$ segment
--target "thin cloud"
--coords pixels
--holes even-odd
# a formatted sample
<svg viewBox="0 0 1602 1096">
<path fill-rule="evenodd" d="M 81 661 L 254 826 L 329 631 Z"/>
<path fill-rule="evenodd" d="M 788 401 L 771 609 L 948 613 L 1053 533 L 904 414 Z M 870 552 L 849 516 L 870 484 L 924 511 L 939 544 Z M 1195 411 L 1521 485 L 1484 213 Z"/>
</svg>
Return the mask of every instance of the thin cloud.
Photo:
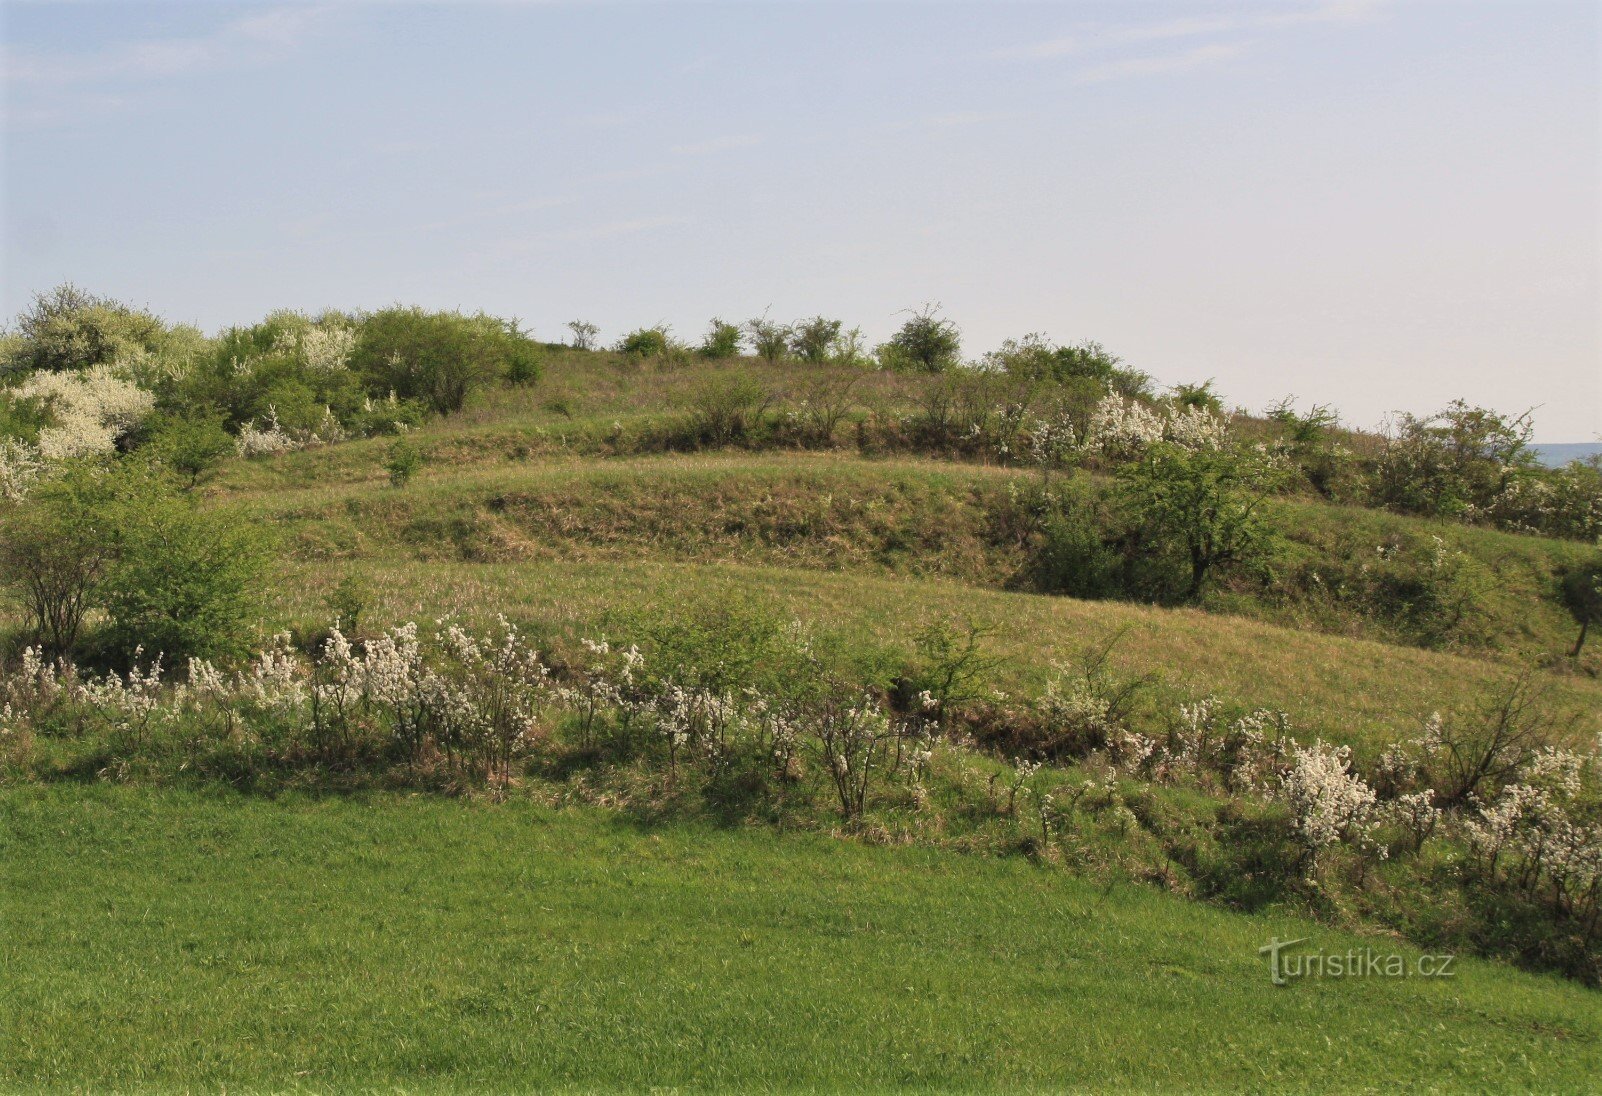
<svg viewBox="0 0 1602 1096">
<path fill-rule="evenodd" d="M 1127 45 L 1315 25 L 1353 23 L 1373 17 L 1385 0 L 1329 0 L 1324 3 L 1301 9 L 1181 17 L 1154 23 L 1122 24 L 1085 28 L 1075 33 L 993 51 L 990 57 L 1002 60 L 1049 60 L 1080 55 Z"/>
<path fill-rule="evenodd" d="M 672 146 L 669 151 L 674 155 L 683 156 L 706 155 L 752 147 L 760 144 L 762 140 L 760 136 L 747 134 L 723 136 L 703 141 Z"/>
<path fill-rule="evenodd" d="M 570 240 L 589 240 L 609 238 L 670 227 L 676 227 L 689 223 L 689 218 L 681 216 L 658 216 L 612 221 L 585 228 L 571 230 L 559 234 L 560 238 Z"/>
<path fill-rule="evenodd" d="M 1175 73 L 1214 66 L 1241 56 L 1248 49 L 1244 43 L 1203 45 L 1174 55 L 1123 59 L 1087 68 L 1076 74 L 1075 82 L 1083 84 L 1098 83 L 1113 80 Z"/>
<path fill-rule="evenodd" d="M 324 8 L 284 7 L 232 21 L 209 35 L 127 41 L 101 50 L 79 53 L 31 53 L 8 49 L 5 56 L 6 81 L 12 85 L 60 88 L 72 85 L 173 78 L 252 60 L 297 45 L 324 15 Z"/>
</svg>

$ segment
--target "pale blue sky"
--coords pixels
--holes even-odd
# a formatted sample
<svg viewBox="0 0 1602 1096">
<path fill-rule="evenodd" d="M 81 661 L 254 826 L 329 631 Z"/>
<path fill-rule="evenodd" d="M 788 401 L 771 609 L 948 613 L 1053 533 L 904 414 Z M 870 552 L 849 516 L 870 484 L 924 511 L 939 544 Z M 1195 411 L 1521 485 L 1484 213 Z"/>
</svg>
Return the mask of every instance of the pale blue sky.
<svg viewBox="0 0 1602 1096">
<path fill-rule="evenodd" d="M 366 307 L 398 301 L 513 313 L 553 340 L 572 317 L 597 321 L 606 337 L 661 320 L 697 337 L 709 317 L 836 315 L 882 339 L 907 307 L 940 300 L 975 354 L 1028 331 L 1099 340 L 1167 383 L 1214 377 L 1229 397 L 1254 409 L 1286 393 L 1335 404 L 1352 423 L 1375 426 L 1390 409 L 1431 410 L 1457 395 L 1512 411 L 1536 404 L 1539 439 L 1584 441 L 1602 433 L 1602 192 L 1597 3 L 802 4 L 6 3 L 1 310 L 13 315 L 33 292 L 67 279 L 212 330 L 277 308 Z"/>
</svg>

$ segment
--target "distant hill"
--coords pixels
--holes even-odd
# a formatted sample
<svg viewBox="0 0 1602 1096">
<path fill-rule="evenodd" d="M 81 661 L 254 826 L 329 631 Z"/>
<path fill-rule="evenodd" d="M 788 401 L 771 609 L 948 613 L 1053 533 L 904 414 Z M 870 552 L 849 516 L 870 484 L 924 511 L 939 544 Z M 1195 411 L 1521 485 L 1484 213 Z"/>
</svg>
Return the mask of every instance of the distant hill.
<svg viewBox="0 0 1602 1096">
<path fill-rule="evenodd" d="M 1602 442 L 1578 442 L 1574 443 L 1563 443 L 1541 444 L 1532 446 L 1542 463 L 1549 467 L 1559 467 L 1573 460 L 1586 458 L 1598 453 L 1602 453 Z"/>
</svg>

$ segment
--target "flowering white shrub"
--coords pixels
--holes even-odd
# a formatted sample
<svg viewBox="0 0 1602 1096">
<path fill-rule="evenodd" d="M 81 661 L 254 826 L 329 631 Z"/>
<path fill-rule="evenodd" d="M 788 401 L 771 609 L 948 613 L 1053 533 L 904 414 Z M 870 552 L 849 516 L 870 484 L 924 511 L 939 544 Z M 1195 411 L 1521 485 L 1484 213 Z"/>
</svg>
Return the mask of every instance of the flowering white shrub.
<svg viewBox="0 0 1602 1096">
<path fill-rule="evenodd" d="M 1030 459 L 1045 469 L 1069 463 L 1083 455 L 1096 454 L 1111 460 L 1133 459 L 1157 442 L 1166 441 L 1187 449 L 1219 449 L 1228 441 L 1228 422 L 1207 408 L 1165 405 L 1154 407 L 1130 397 L 1111 395 L 1100 401 L 1083 424 L 1076 423 L 1066 411 L 1055 417 L 1035 417 L 1030 424 Z"/>
<path fill-rule="evenodd" d="M 280 425 L 275 408 L 269 407 L 267 422 L 259 426 L 254 422 L 242 424 L 236 442 L 236 449 L 240 456 L 247 458 L 282 453 L 304 448 L 304 442 L 289 435 Z"/>
<path fill-rule="evenodd" d="M 0 500 L 16 502 L 23 499 L 45 471 L 45 465 L 38 448 L 16 439 L 6 438 L 0 440 Z"/>
<path fill-rule="evenodd" d="M 345 369 L 357 342 L 357 332 L 352 328 L 337 324 L 317 324 L 306 329 L 299 337 L 299 352 L 306 365 L 310 368 L 332 372 Z"/>
<path fill-rule="evenodd" d="M 39 432 L 38 444 L 39 458 L 46 461 L 113 452 L 118 439 L 137 425 L 154 409 L 154 395 L 138 386 L 117 367 L 102 365 L 75 372 L 36 372 L 8 392 L 14 399 L 38 401 L 47 412 L 48 422 Z"/>
<path fill-rule="evenodd" d="M 1372 788 L 1350 770 L 1350 747 L 1328 747 L 1320 740 L 1308 747 L 1292 746 L 1289 768 L 1281 776 L 1279 796 L 1291 811 L 1293 829 L 1305 848 L 1310 870 L 1316 870 L 1320 854 L 1329 847 L 1343 841 L 1367 842 L 1373 822 L 1377 798 Z"/>
</svg>

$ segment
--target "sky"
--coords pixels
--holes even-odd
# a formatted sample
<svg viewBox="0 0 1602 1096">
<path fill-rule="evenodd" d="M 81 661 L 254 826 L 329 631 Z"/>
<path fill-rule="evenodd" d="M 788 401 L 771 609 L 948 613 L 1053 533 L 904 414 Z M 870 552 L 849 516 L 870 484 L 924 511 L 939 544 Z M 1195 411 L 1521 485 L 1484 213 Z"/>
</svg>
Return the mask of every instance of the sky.
<svg viewBox="0 0 1602 1096">
<path fill-rule="evenodd" d="M 914 308 L 935 301 L 960 325 L 971 357 L 1031 331 L 1065 342 L 1095 339 L 1166 384 L 1213 379 L 1232 404 L 1257 410 L 1286 395 L 1334 406 L 1352 426 L 1377 427 L 1393 411 L 1431 412 L 1457 396 L 1510 413 L 1533 408 L 1538 442 L 1602 438 L 1602 8 L 1596 3 L 736 3 L 27 3 L 5 0 L 0 16 L 4 93 L 0 118 L 0 313 L 13 317 L 37 293 L 65 280 L 213 331 L 278 309 L 371 308 L 399 302 L 510 314 L 553 341 L 573 318 L 599 323 L 604 339 L 660 321 L 693 340 L 712 318 L 838 316 L 880 341 Z"/>
</svg>

